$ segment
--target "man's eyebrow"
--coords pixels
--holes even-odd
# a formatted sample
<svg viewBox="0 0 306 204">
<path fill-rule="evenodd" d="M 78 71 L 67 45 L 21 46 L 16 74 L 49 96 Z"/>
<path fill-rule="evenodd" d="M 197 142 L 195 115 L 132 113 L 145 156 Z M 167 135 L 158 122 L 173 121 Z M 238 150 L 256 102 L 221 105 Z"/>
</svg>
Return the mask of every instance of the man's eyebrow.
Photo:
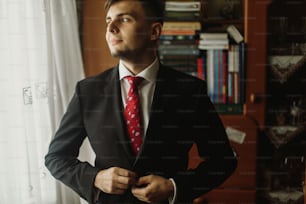
<svg viewBox="0 0 306 204">
<path fill-rule="evenodd" d="M 126 15 L 134 17 L 136 16 L 132 14 L 134 13 L 119 13 L 121 14 L 117 14 L 116 17 L 116 18 L 121 17 Z M 106 19 L 111 19 L 111 17 L 110 16 L 106 16 Z"/>
</svg>

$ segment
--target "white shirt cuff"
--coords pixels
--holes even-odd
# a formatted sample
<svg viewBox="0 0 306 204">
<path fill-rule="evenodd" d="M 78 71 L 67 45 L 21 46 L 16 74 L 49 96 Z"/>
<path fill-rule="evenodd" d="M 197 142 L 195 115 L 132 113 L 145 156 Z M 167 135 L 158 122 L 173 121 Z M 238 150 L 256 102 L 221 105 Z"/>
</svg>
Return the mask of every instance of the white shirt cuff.
<svg viewBox="0 0 306 204">
<path fill-rule="evenodd" d="M 168 202 L 169 200 L 169 204 L 175 204 L 176 203 L 177 195 L 177 189 L 176 184 L 174 180 L 175 179 L 170 178 L 169 180 L 171 181 L 174 187 L 174 193 L 172 197 L 169 197 Z"/>
</svg>

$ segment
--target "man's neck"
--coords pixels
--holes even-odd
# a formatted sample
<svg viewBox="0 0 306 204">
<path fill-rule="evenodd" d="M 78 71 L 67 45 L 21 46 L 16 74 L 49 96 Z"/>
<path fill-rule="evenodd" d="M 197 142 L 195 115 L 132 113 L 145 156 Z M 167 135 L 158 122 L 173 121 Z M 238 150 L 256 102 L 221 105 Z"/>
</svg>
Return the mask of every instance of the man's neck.
<svg viewBox="0 0 306 204">
<path fill-rule="evenodd" d="M 142 71 L 151 64 L 152 64 L 154 60 L 155 60 L 157 56 L 153 56 L 145 60 L 138 60 L 136 61 L 132 60 L 128 60 L 122 59 L 120 60 L 123 65 L 128 69 L 129 69 L 129 71 L 135 75 L 136 75 Z"/>
</svg>

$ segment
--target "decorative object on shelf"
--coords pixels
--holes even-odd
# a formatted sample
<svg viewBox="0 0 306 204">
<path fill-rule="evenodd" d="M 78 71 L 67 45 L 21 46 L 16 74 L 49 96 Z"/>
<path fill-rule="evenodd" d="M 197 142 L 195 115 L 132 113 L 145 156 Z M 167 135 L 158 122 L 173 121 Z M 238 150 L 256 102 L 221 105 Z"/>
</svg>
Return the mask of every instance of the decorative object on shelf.
<svg viewBox="0 0 306 204">
<path fill-rule="evenodd" d="M 279 106 L 276 110 L 272 111 L 275 113 L 275 122 L 272 122 L 272 126 L 267 128 L 267 134 L 270 140 L 277 149 L 289 142 L 297 136 L 301 134 L 305 134 L 306 128 L 306 96 L 300 95 L 302 96 L 292 98 L 292 99 L 286 102 L 286 106 Z"/>
<path fill-rule="evenodd" d="M 304 125 L 298 126 L 291 126 L 287 125 L 289 126 L 275 126 L 269 127 L 267 131 L 267 135 L 272 143 L 277 149 L 285 145 L 305 130 L 305 126 Z"/>
<path fill-rule="evenodd" d="M 272 191 L 268 193 L 267 198 L 271 203 L 284 204 L 303 204 L 304 197 L 304 193 L 300 191 Z"/>
<path fill-rule="evenodd" d="M 306 63 L 306 56 L 302 55 L 297 56 L 295 55 L 287 55 L 285 56 L 270 56 L 268 59 L 271 71 L 275 78 L 281 83 L 283 83 L 287 81 L 290 76 L 294 73 Z"/>
<path fill-rule="evenodd" d="M 304 155 L 287 155 L 283 157 L 282 156 L 279 164 L 279 166 L 269 173 L 273 175 L 271 182 L 270 191 L 266 192 L 267 200 L 272 201 L 272 203 L 282 204 L 282 203 L 286 204 L 290 203 L 291 204 L 303 204 L 304 196 L 304 190 L 303 192 L 304 184 L 304 173 L 303 168 L 304 170 L 305 162 Z"/>
<path fill-rule="evenodd" d="M 292 103 L 292 105 L 290 109 L 291 120 L 291 124 L 294 125 L 304 124 L 302 123 L 304 122 L 303 113 L 306 111 L 303 108 L 303 102 L 301 98 L 300 100 L 296 101 L 294 100 Z"/>
</svg>

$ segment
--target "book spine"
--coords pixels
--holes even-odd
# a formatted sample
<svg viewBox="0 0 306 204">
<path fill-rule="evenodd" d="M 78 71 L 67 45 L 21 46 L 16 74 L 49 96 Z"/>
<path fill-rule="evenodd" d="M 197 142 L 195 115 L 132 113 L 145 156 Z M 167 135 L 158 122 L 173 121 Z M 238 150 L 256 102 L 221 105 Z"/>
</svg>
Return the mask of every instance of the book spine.
<svg viewBox="0 0 306 204">
<path fill-rule="evenodd" d="M 228 44 L 226 45 L 220 45 L 222 44 L 218 45 L 214 44 L 210 45 L 205 45 L 199 44 L 198 47 L 200 50 L 225 50 L 229 49 L 229 45 Z"/>
<path fill-rule="evenodd" d="M 239 62 L 240 68 L 239 66 L 240 78 L 240 98 L 239 102 L 242 103 L 246 102 L 245 101 L 245 76 L 246 78 L 245 71 L 245 45 L 243 41 L 239 46 L 239 58 L 240 64 Z"/>
<path fill-rule="evenodd" d="M 194 30 L 162 30 L 161 35 L 195 35 L 196 33 L 196 31 Z"/>
<path fill-rule="evenodd" d="M 166 1 L 165 4 L 165 10 L 168 11 L 200 11 L 201 9 L 201 2 L 197 1 L 191 2 L 186 2 L 170 1 Z"/>
<path fill-rule="evenodd" d="M 200 39 L 207 40 L 228 40 L 228 34 L 226 33 L 200 33 L 199 36 Z"/>
<path fill-rule="evenodd" d="M 207 88 L 208 96 L 209 96 L 211 100 L 213 100 L 214 86 L 214 69 L 213 56 L 214 54 L 213 50 L 208 50 L 207 53 Z"/>
<path fill-rule="evenodd" d="M 214 62 L 214 86 L 213 101 L 214 103 L 218 103 L 219 86 L 219 76 L 218 59 L 218 50 L 213 50 L 214 56 L 213 60 Z"/>
<path fill-rule="evenodd" d="M 190 40 L 161 40 L 159 41 L 159 45 L 196 45 L 197 43 L 198 42 L 194 39 Z"/>
<path fill-rule="evenodd" d="M 159 49 L 168 49 L 181 50 L 188 49 L 197 50 L 197 45 L 193 44 L 186 44 L 184 45 L 159 45 Z"/>
<path fill-rule="evenodd" d="M 201 30 L 201 23 L 197 21 L 189 22 L 171 22 L 167 21 L 165 22 L 164 22 L 163 26 L 163 30 Z"/>
<path fill-rule="evenodd" d="M 204 73 L 203 61 L 203 57 L 199 57 L 197 60 L 197 77 L 203 80 L 205 80 Z"/>
<path fill-rule="evenodd" d="M 223 75 L 222 84 L 222 94 L 223 98 L 222 99 L 222 103 L 227 103 L 227 51 L 223 50 L 222 53 L 222 70 L 223 74 L 222 77 Z"/>
<path fill-rule="evenodd" d="M 178 49 L 160 49 L 158 50 L 160 55 L 193 55 L 198 56 L 199 54 L 200 53 L 198 49 L 182 49 L 184 50 Z"/>
<path fill-rule="evenodd" d="M 199 45 L 227 45 L 229 44 L 229 40 L 227 39 L 211 40 L 204 39 L 200 39 L 199 41 Z"/>
<path fill-rule="evenodd" d="M 161 35 L 159 39 L 162 40 L 193 40 L 195 39 L 195 35 L 172 35 L 168 34 L 170 35 Z"/>
</svg>

